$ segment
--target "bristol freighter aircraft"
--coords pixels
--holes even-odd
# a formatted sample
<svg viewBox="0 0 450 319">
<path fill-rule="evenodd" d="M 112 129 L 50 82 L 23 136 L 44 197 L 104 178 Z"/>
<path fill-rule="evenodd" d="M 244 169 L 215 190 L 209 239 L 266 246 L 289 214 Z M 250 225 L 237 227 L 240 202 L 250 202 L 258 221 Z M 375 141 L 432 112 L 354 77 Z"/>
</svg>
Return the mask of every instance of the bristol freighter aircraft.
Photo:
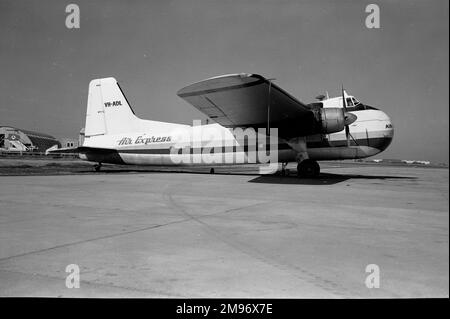
<svg viewBox="0 0 450 319">
<path fill-rule="evenodd" d="M 393 127 L 390 119 L 383 111 L 362 103 L 342 89 L 341 95 L 336 97 L 320 96 L 316 102 L 304 104 L 265 77 L 255 74 L 240 73 L 213 77 L 182 88 L 176 94 L 206 115 L 215 123 L 204 125 L 187 125 L 140 119 L 135 114 L 116 80 L 112 78 L 95 79 L 90 82 L 85 127 L 85 138 L 83 144 L 75 150 L 65 150 L 78 153 L 81 159 L 93 162 L 95 170 L 100 170 L 102 163 L 169 166 L 173 165 L 210 166 L 213 173 L 213 166 L 221 165 L 276 162 L 281 164 L 282 173 L 288 162 L 297 162 L 297 174 L 302 177 L 314 177 L 319 175 L 320 167 L 317 161 L 365 158 L 380 153 L 388 147 L 393 137 Z"/>
</svg>

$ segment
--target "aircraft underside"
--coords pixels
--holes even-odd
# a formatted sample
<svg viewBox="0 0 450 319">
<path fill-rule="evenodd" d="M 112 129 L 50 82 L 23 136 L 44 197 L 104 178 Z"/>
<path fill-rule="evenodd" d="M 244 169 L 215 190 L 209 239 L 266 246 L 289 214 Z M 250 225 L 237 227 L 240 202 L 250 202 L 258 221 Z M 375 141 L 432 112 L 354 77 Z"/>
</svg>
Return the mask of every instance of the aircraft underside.
<svg viewBox="0 0 450 319">
<path fill-rule="evenodd" d="M 211 167 L 223 165 L 250 164 L 267 164 L 266 158 L 260 160 L 260 152 L 249 150 L 241 151 L 235 147 L 205 149 L 207 148 L 199 149 L 192 148 L 185 150 L 181 155 L 181 151 L 174 154 L 170 148 L 148 148 L 122 149 L 98 152 L 94 151 L 90 152 L 81 153 L 79 157 L 85 160 L 100 163 L 105 163 L 125 165 L 172 166 L 196 166 Z M 372 156 L 378 153 L 389 145 L 392 139 L 391 137 L 381 137 L 383 138 L 361 139 L 354 139 L 349 147 L 344 140 L 337 140 L 333 141 L 333 147 L 327 139 L 321 142 L 313 142 L 307 143 L 307 158 L 310 161 L 356 159 Z M 277 144 L 277 163 L 285 163 L 298 161 L 298 152 L 285 143 Z M 206 150 L 211 157 L 204 157 Z M 96 170 L 100 170 L 100 165 L 96 165 Z"/>
</svg>

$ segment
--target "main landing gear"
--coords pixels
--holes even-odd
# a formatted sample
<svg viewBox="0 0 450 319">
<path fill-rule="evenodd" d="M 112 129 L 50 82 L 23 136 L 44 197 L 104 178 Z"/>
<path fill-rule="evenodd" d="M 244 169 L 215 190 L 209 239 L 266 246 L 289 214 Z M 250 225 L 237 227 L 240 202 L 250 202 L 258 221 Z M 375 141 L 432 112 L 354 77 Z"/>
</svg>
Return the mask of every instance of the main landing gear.
<svg viewBox="0 0 450 319">
<path fill-rule="evenodd" d="M 297 173 L 298 177 L 309 178 L 311 178 L 318 177 L 320 173 L 320 167 L 316 160 L 306 159 L 297 164 Z"/>
<path fill-rule="evenodd" d="M 298 137 L 289 140 L 288 142 L 289 146 L 297 152 L 296 156 L 296 160 L 298 164 L 297 167 L 297 173 L 298 177 L 307 178 L 311 178 L 318 177 L 320 172 L 320 167 L 317 161 L 310 159 L 308 155 L 306 137 Z"/>
<path fill-rule="evenodd" d="M 281 176 L 287 176 L 289 175 L 289 171 L 286 168 L 287 164 L 288 164 L 287 162 L 283 162 L 282 164 L 281 162 Z"/>
<path fill-rule="evenodd" d="M 102 164 L 100 163 L 96 164 L 93 166 L 93 167 L 96 172 L 99 172 L 101 170 Z"/>
</svg>

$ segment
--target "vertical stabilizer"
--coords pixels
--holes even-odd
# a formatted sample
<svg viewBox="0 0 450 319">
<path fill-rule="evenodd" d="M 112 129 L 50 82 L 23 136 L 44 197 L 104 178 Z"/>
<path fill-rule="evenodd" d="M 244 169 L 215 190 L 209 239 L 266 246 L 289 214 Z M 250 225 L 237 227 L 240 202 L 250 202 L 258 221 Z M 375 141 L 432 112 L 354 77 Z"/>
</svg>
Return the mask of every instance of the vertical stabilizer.
<svg viewBox="0 0 450 319">
<path fill-rule="evenodd" d="M 85 136 L 105 135 L 132 132 L 136 129 L 136 123 L 139 119 L 134 114 L 127 100 L 119 86 L 115 78 L 111 78 L 96 79 L 91 81 L 89 85 L 89 90 L 87 112 L 86 117 Z"/>
</svg>

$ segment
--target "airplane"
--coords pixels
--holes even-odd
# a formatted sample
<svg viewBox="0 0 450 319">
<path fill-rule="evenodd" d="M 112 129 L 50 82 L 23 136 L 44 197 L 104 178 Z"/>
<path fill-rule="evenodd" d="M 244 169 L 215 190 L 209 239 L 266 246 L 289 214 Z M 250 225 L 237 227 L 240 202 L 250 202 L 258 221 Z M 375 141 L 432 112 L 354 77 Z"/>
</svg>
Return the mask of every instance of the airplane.
<svg viewBox="0 0 450 319">
<path fill-rule="evenodd" d="M 93 168 L 99 172 L 103 163 L 116 164 L 174 166 L 179 165 L 211 167 L 212 174 L 216 165 L 233 164 L 262 163 L 267 157 L 259 156 L 260 147 L 267 153 L 268 146 L 274 148 L 276 164 L 281 163 L 281 173 L 285 174 L 286 163 L 297 162 L 297 173 L 299 177 L 312 178 L 320 175 L 319 160 L 331 160 L 358 159 L 375 155 L 385 150 L 393 140 L 394 128 L 387 114 L 376 108 L 360 102 L 342 88 L 341 95 L 336 97 L 320 96 L 316 102 L 305 104 L 276 85 L 273 80 L 257 74 L 239 73 L 217 76 L 186 86 L 178 91 L 177 95 L 199 110 L 215 123 L 203 125 L 188 125 L 141 119 L 137 117 L 116 79 L 112 77 L 91 80 L 89 86 L 84 143 L 76 149 L 49 150 L 49 154 L 65 152 L 77 152 L 81 159 L 96 163 Z M 238 129 L 257 132 L 253 135 L 238 139 L 235 134 Z M 202 160 L 204 154 L 213 156 L 213 161 Z M 197 134 L 199 129 L 207 134 Z"/>
</svg>

